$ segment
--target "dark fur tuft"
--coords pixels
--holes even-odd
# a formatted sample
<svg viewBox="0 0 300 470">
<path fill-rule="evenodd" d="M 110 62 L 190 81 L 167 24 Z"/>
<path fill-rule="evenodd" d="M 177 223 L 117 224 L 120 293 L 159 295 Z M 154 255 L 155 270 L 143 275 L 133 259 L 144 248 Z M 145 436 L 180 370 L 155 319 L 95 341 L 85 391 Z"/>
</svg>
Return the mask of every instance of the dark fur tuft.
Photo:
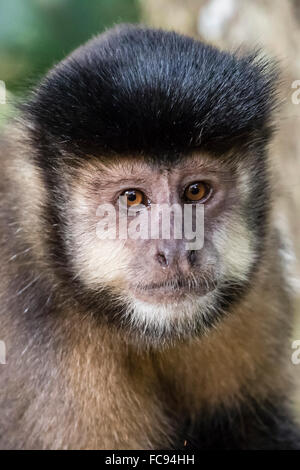
<svg viewBox="0 0 300 470">
<path fill-rule="evenodd" d="M 49 73 L 25 108 L 30 120 L 34 122 L 36 141 L 46 147 L 56 142 L 68 149 L 99 154 L 124 153 L 166 156 L 169 160 L 181 153 L 199 148 L 219 153 L 241 143 L 245 143 L 254 138 L 263 142 L 268 138 L 272 125 L 271 113 L 274 107 L 275 97 L 276 68 L 265 59 L 259 58 L 257 53 L 244 56 L 220 51 L 213 47 L 176 33 L 125 25 L 116 28 L 92 40 L 78 49 Z"/>
<path fill-rule="evenodd" d="M 187 451 L 198 449 L 205 450 L 300 450 L 300 435 L 299 428 L 291 415 L 290 406 L 283 397 L 281 402 L 276 398 L 260 403 L 248 397 L 248 401 L 230 409 L 225 408 L 203 412 L 196 423 L 188 425 L 181 438 L 181 446 L 185 439 L 186 443 L 183 449 Z M 180 447 L 180 441 L 177 446 Z"/>
</svg>

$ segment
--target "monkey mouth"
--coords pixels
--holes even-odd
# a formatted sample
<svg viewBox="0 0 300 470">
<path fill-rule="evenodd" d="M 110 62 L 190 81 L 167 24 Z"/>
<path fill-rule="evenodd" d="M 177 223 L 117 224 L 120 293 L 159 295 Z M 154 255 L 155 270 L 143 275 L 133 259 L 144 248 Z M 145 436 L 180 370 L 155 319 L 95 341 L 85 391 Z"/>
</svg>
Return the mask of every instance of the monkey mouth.
<svg viewBox="0 0 300 470">
<path fill-rule="evenodd" d="M 215 289 L 217 283 L 209 279 L 203 279 L 199 280 L 195 279 L 173 279 L 166 282 L 158 283 L 152 283 L 145 285 L 132 286 L 130 290 L 131 290 L 134 296 L 141 300 L 153 303 L 170 303 L 177 302 L 191 298 L 203 296 Z"/>
</svg>

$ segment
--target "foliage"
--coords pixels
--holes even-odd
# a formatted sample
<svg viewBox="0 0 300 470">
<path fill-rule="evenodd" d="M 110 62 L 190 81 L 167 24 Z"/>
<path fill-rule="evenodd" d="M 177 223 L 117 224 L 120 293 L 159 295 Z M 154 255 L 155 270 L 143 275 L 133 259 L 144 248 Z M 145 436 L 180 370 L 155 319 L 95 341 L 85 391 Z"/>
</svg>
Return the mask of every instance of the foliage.
<svg viewBox="0 0 300 470">
<path fill-rule="evenodd" d="M 15 94 L 22 94 L 55 63 L 76 47 L 104 29 L 120 22 L 137 22 L 139 19 L 138 0 L 8 0 L 0 0 L 0 80 L 4 80 L 8 89 Z"/>
</svg>

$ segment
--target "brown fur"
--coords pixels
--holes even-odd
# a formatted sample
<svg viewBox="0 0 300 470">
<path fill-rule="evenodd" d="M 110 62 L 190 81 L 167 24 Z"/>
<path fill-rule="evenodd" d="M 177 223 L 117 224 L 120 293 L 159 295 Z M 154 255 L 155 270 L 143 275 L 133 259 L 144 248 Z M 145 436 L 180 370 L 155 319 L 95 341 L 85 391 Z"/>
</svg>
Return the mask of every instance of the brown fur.
<svg viewBox="0 0 300 470">
<path fill-rule="evenodd" d="M 9 237 L 20 236 L 20 248 L 35 246 L 43 284 L 52 281 L 52 274 L 47 265 L 39 232 L 46 229 L 38 225 L 39 215 L 45 196 L 38 174 L 30 164 L 18 163 L 18 152 L 13 149 L 11 153 L 1 154 L 5 178 L 2 178 L 3 190 L 14 202 L 2 198 L 1 234 L 2 238 L 1 291 L 1 339 L 7 343 L 7 365 L 0 367 L 0 402 L 1 410 L 0 427 L 3 431 L 1 439 L 1 448 L 86 449 L 142 449 L 165 448 L 171 445 L 175 437 L 175 428 L 181 416 L 189 415 L 194 419 L 203 407 L 229 406 L 250 397 L 263 401 L 270 395 L 279 397 L 286 396 L 289 382 L 287 340 L 289 333 L 288 297 L 283 284 L 277 253 L 278 240 L 274 234 L 269 236 L 267 261 L 257 273 L 251 290 L 241 304 L 205 337 L 167 348 L 162 351 L 150 349 L 144 352 L 129 344 L 121 333 L 104 325 L 99 326 L 73 302 L 61 302 L 56 291 L 56 310 L 44 318 L 39 318 L 29 331 L 25 324 L 26 312 L 11 311 L 16 293 L 11 279 L 33 268 L 22 255 L 19 262 L 8 262 L 11 256 Z M 16 213 L 11 225 L 7 225 L 5 205 L 16 205 Z M 36 296 L 40 295 L 40 280 L 36 279 Z M 25 217 L 27 204 L 31 205 L 30 217 Z M 26 159 L 31 159 L 30 151 Z"/>
</svg>

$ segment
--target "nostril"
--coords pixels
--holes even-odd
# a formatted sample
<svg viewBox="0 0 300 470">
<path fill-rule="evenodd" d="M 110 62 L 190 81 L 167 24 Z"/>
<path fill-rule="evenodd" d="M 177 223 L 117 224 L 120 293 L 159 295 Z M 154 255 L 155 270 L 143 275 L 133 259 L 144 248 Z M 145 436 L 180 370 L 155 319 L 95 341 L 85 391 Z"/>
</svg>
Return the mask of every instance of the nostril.
<svg viewBox="0 0 300 470">
<path fill-rule="evenodd" d="M 156 256 L 156 258 L 159 264 L 164 267 L 168 266 L 168 261 L 166 257 L 163 253 L 158 253 Z"/>
<path fill-rule="evenodd" d="M 190 265 L 194 265 L 196 261 L 196 251 L 194 250 L 192 250 L 188 252 L 188 260 L 190 264 Z"/>
</svg>

